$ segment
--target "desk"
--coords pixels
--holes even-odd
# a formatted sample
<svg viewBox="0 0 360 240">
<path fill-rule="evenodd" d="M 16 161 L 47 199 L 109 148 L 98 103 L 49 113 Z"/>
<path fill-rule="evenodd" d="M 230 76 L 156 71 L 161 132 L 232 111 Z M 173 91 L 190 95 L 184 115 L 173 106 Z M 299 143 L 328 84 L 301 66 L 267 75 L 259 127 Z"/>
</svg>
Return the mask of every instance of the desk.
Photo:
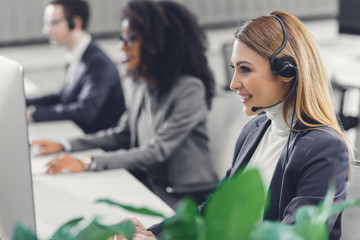
<svg viewBox="0 0 360 240">
<path fill-rule="evenodd" d="M 103 222 L 108 224 L 113 223 L 117 223 L 125 217 L 134 216 L 138 217 L 147 227 L 159 222 L 161 219 L 152 217 L 148 217 L 128 212 L 124 210 L 102 204 L 95 204 L 94 201 L 99 198 L 108 198 L 119 202 L 136 206 L 145 206 L 160 211 L 169 216 L 173 215 L 173 210 L 129 173 L 123 169 L 98 172 L 89 172 L 74 174 L 48 175 L 33 175 L 33 184 L 37 232 L 40 239 L 48 239 L 54 232 L 57 228 L 67 221 L 77 217 L 98 215 L 102 216 Z"/>
<path fill-rule="evenodd" d="M 28 126 L 29 136 L 29 140 L 49 139 L 58 140 L 60 139 L 77 137 L 84 135 L 83 131 L 74 123 L 71 121 L 51 121 L 47 122 L 30 122 Z"/>
<path fill-rule="evenodd" d="M 151 208 L 160 211 L 166 215 L 170 216 L 174 213 L 171 208 L 128 172 L 124 169 L 111 170 L 100 172 L 88 172 L 73 174 L 47 175 L 40 173 L 38 168 L 48 161 L 50 157 L 32 157 L 32 167 L 34 171 L 33 178 L 33 182 L 36 222 L 38 235 L 40 239 L 47 239 L 53 234 L 56 229 L 67 221 L 76 217 L 100 215 L 106 224 L 114 224 L 119 222 L 125 217 L 134 216 L 138 217 L 147 227 L 159 222 L 162 219 L 137 215 L 120 209 L 102 204 L 95 204 L 94 201 L 99 198 L 106 198 L 123 203 L 135 206 L 142 206 Z M 47 129 L 47 134 L 53 138 L 57 136 L 51 132 L 52 127 L 52 123 L 47 123 L 43 125 L 29 125 L 30 139 L 35 139 L 40 136 L 45 137 L 47 136 L 40 130 Z M 71 124 L 67 124 L 55 123 L 55 128 L 61 125 L 61 133 L 62 137 L 67 137 L 65 133 L 74 133 L 65 126 L 72 128 Z"/>
</svg>

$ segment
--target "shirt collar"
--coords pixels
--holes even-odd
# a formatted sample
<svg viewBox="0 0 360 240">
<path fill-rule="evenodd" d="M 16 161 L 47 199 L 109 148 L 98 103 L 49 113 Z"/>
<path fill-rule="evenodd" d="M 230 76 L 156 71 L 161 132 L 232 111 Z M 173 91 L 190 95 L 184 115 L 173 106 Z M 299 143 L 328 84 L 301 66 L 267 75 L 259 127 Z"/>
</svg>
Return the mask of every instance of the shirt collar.
<svg viewBox="0 0 360 240">
<path fill-rule="evenodd" d="M 274 131 L 280 134 L 288 134 L 288 133 L 290 130 L 288 126 L 286 124 L 283 118 L 282 110 L 283 106 L 283 103 L 267 109 L 265 111 L 268 118 L 271 119 L 273 130 Z M 291 124 L 293 109 L 293 107 L 290 107 L 287 113 L 287 119 L 289 124 Z M 297 119 L 294 115 L 293 126 Z"/>
<path fill-rule="evenodd" d="M 91 41 L 91 37 L 90 34 L 86 33 L 79 42 L 72 50 L 68 51 L 67 52 L 65 56 L 65 61 L 70 64 L 77 62 L 79 62 L 83 55 L 85 51 L 89 45 Z"/>
</svg>

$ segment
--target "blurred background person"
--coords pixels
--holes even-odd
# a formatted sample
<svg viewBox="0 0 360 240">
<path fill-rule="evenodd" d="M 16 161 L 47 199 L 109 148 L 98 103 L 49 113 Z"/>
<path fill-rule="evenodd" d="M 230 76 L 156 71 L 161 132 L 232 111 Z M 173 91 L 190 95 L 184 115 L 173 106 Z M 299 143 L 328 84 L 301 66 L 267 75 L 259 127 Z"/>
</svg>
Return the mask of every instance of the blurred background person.
<svg viewBox="0 0 360 240">
<path fill-rule="evenodd" d="M 48 2 L 44 11 L 44 26 L 42 31 L 48 38 L 52 45 L 61 46 L 65 47 L 67 51 L 66 83 L 59 92 L 36 98 L 31 98 L 27 99 L 26 103 L 28 107 L 27 114 L 29 119 L 36 122 L 42 121 L 65 120 L 72 120 L 86 133 L 90 133 L 115 126 L 121 115 L 125 110 L 125 104 L 119 74 L 115 65 L 101 49 L 93 42 L 91 37 L 86 31 L 90 14 L 88 3 L 82 0 L 52 0 Z"/>
<path fill-rule="evenodd" d="M 76 159 L 66 154 L 61 154 L 49 163 L 48 173 L 55 174 L 67 170 L 71 172 L 81 172 L 87 170 L 92 170 L 96 171 L 117 168 L 125 168 L 129 170 L 147 186 L 174 209 L 183 196 L 189 196 L 199 203 L 213 190 L 217 183 L 217 177 L 212 167 L 208 142 L 208 136 L 206 124 L 208 111 L 214 94 L 214 80 L 205 55 L 206 49 L 206 38 L 204 33 L 197 23 L 196 17 L 185 8 L 171 9 L 165 13 L 158 3 L 150 0 L 135 0 L 128 3 L 123 12 L 122 28 L 120 38 L 121 48 L 125 54 L 128 73 L 134 80 L 134 91 L 132 100 L 127 111 L 123 116 L 117 127 L 79 138 L 71 139 L 63 144 L 45 140 L 36 141 L 32 142 L 32 149 L 36 147 L 41 149 L 40 154 L 49 154 L 64 150 L 71 151 L 78 151 L 93 148 L 101 148 L 109 152 L 104 154 L 80 159 Z"/>
</svg>

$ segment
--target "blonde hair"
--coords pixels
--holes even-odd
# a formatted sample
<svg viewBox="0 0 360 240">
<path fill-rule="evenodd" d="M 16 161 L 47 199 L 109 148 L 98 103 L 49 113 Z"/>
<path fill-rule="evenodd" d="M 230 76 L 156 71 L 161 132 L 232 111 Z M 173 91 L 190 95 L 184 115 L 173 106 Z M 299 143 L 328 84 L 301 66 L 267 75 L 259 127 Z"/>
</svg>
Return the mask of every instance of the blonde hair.
<svg viewBox="0 0 360 240">
<path fill-rule="evenodd" d="M 290 97 L 284 102 L 283 111 L 283 118 L 287 125 L 290 126 L 287 120 L 287 113 L 291 104 L 296 100 L 296 106 L 295 113 L 300 122 L 306 126 L 313 129 L 321 126 L 327 126 L 333 129 L 343 138 L 347 145 L 350 153 L 352 153 L 351 149 L 351 145 L 343 133 L 336 116 L 331 102 L 330 93 L 331 85 L 327 78 L 325 70 L 322 62 L 317 44 L 310 33 L 299 19 L 292 15 L 281 11 L 274 11 L 269 15 L 256 18 L 248 21 L 235 32 L 235 38 L 242 42 L 270 61 L 270 57 L 281 44 L 284 37 L 283 31 L 278 21 L 271 15 L 275 15 L 283 21 L 287 31 L 287 42 L 285 48 L 275 57 L 278 58 L 284 56 L 290 56 L 294 58 L 298 68 L 296 94 Z M 291 129 L 295 131 L 300 130 Z"/>
</svg>

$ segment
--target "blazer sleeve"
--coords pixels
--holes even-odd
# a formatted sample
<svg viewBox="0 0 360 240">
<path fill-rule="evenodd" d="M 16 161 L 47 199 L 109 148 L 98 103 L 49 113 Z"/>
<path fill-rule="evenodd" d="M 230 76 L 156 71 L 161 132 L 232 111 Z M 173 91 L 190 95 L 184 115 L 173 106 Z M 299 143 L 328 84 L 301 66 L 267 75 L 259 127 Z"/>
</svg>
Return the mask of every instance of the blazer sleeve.
<svg viewBox="0 0 360 240">
<path fill-rule="evenodd" d="M 121 82 L 117 70 L 116 72 L 112 66 L 109 66 L 109 62 L 103 59 L 102 56 L 93 56 L 91 60 L 87 63 L 85 72 L 81 80 L 81 89 L 75 101 L 67 103 L 63 103 L 59 102 L 54 104 L 42 105 L 36 105 L 36 110 L 33 116 L 35 121 L 66 120 L 71 120 L 80 123 L 84 123 L 88 125 L 92 124 L 95 121 L 112 89 L 112 87 L 117 81 Z"/>
<path fill-rule="evenodd" d="M 100 156 L 96 156 L 92 159 L 96 162 L 96 170 L 119 168 L 147 170 L 155 164 L 164 162 L 181 144 L 184 140 L 192 131 L 197 124 L 206 117 L 207 109 L 205 101 L 205 92 L 204 87 L 198 79 L 194 81 L 185 79 L 184 84 L 174 86 L 167 100 L 167 104 L 169 104 L 169 108 L 163 112 L 166 116 L 164 121 L 161 122 L 161 126 L 157 128 L 157 130 L 147 146 L 143 147 L 135 147 L 128 150 L 121 150 L 110 152 Z"/>
<path fill-rule="evenodd" d="M 98 132 L 93 134 L 88 134 L 82 137 L 71 139 L 66 141 L 70 147 L 70 151 L 80 151 L 88 149 L 98 148 L 102 148 L 106 151 L 110 151 L 123 148 L 127 149 L 130 145 L 129 113 L 127 110 L 121 117 L 118 126 L 104 130 Z"/>
<path fill-rule="evenodd" d="M 35 105 L 51 105 L 56 104 L 60 102 L 60 93 L 52 93 L 54 94 L 49 94 L 45 96 L 34 98 L 30 98 L 26 99 L 26 106 Z"/>
<path fill-rule="evenodd" d="M 289 200 L 289 204 L 284 209 L 283 218 L 282 222 L 286 224 L 293 224 L 296 211 L 300 206 L 309 205 L 318 205 L 325 197 L 330 183 L 335 183 L 336 192 L 334 202 L 335 204 L 345 200 L 347 193 L 347 186 L 349 170 L 349 152 L 346 144 L 338 134 L 324 131 L 312 130 L 313 136 L 304 137 L 299 139 L 291 155 L 284 179 L 288 179 L 288 185 L 294 187 L 294 189 L 282 189 L 288 192 L 295 191 L 294 197 Z M 337 217 L 335 216 L 328 221 L 329 232 L 333 227 Z M 289 179 L 293 179 L 293 183 Z"/>
</svg>

